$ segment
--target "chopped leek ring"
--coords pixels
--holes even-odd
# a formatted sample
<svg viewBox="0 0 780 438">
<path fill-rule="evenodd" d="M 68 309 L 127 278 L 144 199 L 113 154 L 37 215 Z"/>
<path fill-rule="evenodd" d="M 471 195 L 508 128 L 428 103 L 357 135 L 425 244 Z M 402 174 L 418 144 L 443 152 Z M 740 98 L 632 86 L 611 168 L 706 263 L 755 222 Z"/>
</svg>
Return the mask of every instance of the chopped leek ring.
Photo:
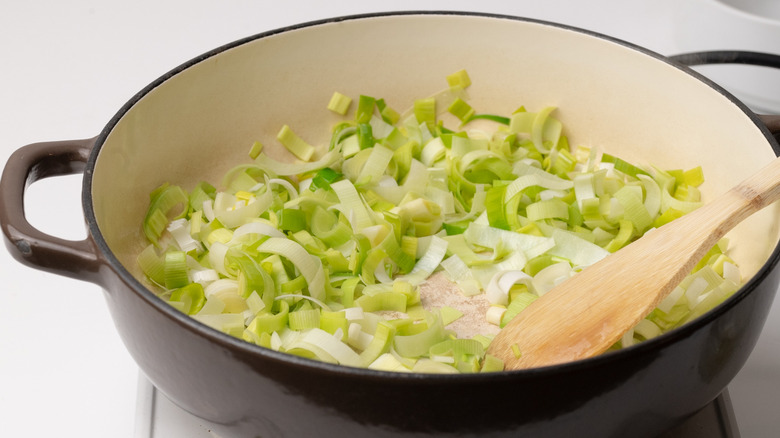
<svg viewBox="0 0 780 438">
<path fill-rule="evenodd" d="M 255 141 L 250 149 L 249 155 L 251 159 L 255 159 L 259 156 L 262 151 L 263 147 L 263 144 L 258 141 Z"/>
<path fill-rule="evenodd" d="M 184 305 L 182 309 L 182 312 L 190 315 L 198 313 L 206 302 L 205 294 L 202 285 L 197 283 L 193 283 L 175 290 L 171 294 L 170 301 L 182 302 Z"/>
<path fill-rule="evenodd" d="M 338 114 L 342 115 L 346 114 L 352 102 L 352 99 L 338 92 L 334 92 L 327 106 L 328 109 Z"/>
<path fill-rule="evenodd" d="M 146 217 L 143 222 L 143 229 L 145 234 L 149 241 L 156 245 L 162 233 L 167 227 L 171 216 L 175 218 L 183 217 L 186 213 L 189 202 L 189 198 L 185 192 L 178 186 L 173 186 L 166 184 L 158 188 L 150 194 L 151 202 Z M 180 204 L 182 208 L 181 212 L 176 213 L 174 209 Z"/>
<path fill-rule="evenodd" d="M 277 140 L 286 148 L 298 158 L 304 161 L 309 161 L 313 155 L 315 150 L 313 146 L 307 143 L 295 133 L 292 130 L 288 125 L 284 125 L 277 135 Z"/>
<path fill-rule="evenodd" d="M 448 83 L 450 87 L 458 87 L 464 89 L 470 86 L 472 82 L 466 70 L 460 70 L 451 74 L 446 77 Z"/>
</svg>

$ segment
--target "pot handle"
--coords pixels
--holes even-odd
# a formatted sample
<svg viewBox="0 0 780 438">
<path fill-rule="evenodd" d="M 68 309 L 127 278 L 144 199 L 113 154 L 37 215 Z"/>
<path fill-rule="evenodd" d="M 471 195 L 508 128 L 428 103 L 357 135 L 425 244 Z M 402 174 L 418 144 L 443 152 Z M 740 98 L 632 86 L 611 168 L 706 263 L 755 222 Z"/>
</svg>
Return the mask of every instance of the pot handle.
<svg viewBox="0 0 780 438">
<path fill-rule="evenodd" d="M 713 64 L 740 64 L 776 68 L 780 69 L 780 55 L 768 53 L 737 50 L 721 50 L 719 51 L 707 51 L 686 53 L 670 56 L 669 59 L 680 64 L 691 67 L 693 66 Z M 768 115 L 758 114 L 758 116 L 775 138 L 780 142 L 780 115 Z"/>
<path fill-rule="evenodd" d="M 96 139 L 90 139 L 34 143 L 16 150 L 9 158 L 0 180 L 0 224 L 6 245 L 12 256 L 25 265 L 45 271 L 95 283 L 100 283 L 99 268 L 104 264 L 93 238 L 89 235 L 83 240 L 75 241 L 58 238 L 45 233 L 32 226 L 26 219 L 24 208 L 24 196 L 26 188 L 31 184 L 41 179 L 54 176 L 61 176 L 83 172 Z"/>
</svg>

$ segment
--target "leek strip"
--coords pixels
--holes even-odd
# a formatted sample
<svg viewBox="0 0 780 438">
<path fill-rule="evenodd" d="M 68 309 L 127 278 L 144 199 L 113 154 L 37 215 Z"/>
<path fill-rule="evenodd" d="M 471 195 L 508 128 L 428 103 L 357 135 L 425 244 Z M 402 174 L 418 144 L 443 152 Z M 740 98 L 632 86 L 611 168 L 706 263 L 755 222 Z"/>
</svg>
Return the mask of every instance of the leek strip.
<svg viewBox="0 0 780 438">
<path fill-rule="evenodd" d="M 401 134 L 399 132 L 394 126 L 386 122 L 382 117 L 372 116 L 369 122 L 371 129 L 372 136 L 375 140 L 387 145 L 391 144 L 395 141 L 403 141 L 397 136 Z M 395 149 L 395 147 L 390 147 L 390 149 Z"/>
<path fill-rule="evenodd" d="M 507 187 L 503 185 L 502 186 L 494 187 L 487 191 L 485 201 L 487 216 L 490 226 L 498 229 L 509 230 L 510 226 L 507 217 L 507 212 L 504 203 L 505 195 Z"/>
<path fill-rule="evenodd" d="M 238 203 L 234 196 L 224 192 L 217 193 L 214 203 L 214 213 L 216 218 L 227 228 L 235 228 L 241 225 L 259 217 L 265 211 L 266 211 L 273 201 L 273 192 L 267 188 L 264 192 L 251 201 L 245 204 Z"/>
<path fill-rule="evenodd" d="M 704 182 L 704 178 L 703 171 L 700 165 L 696 167 L 683 172 L 683 180 L 684 184 L 694 187 L 698 187 Z"/>
<path fill-rule="evenodd" d="M 356 111 L 355 120 L 358 124 L 363 123 L 368 123 L 372 117 L 374 113 L 374 109 L 376 104 L 376 99 L 372 97 L 364 95 L 360 95 L 358 101 L 358 106 Z"/>
<path fill-rule="evenodd" d="M 390 324 L 384 321 L 380 321 L 377 325 L 372 339 L 368 346 L 360 353 L 360 359 L 363 366 L 367 366 L 376 360 L 381 355 L 387 352 L 392 344 L 392 339 L 395 333 L 394 327 Z"/>
<path fill-rule="evenodd" d="M 136 260 L 143 273 L 151 280 L 159 285 L 163 285 L 165 281 L 165 266 L 164 257 L 159 257 L 154 245 L 150 244 L 137 256 Z"/>
<path fill-rule="evenodd" d="M 472 114 L 468 121 L 480 119 L 489 120 L 503 125 L 510 126 L 510 118 L 496 115 L 488 114 Z"/>
<path fill-rule="evenodd" d="M 647 175 L 638 174 L 637 177 L 641 182 L 645 190 L 645 198 L 644 205 L 651 218 L 655 218 L 659 213 L 661 205 L 661 190 L 657 182 Z"/>
<path fill-rule="evenodd" d="M 215 329 L 236 337 L 240 337 L 244 329 L 243 317 L 239 314 L 229 314 L 204 315 L 196 314 L 191 316 L 198 321 Z"/>
<path fill-rule="evenodd" d="M 333 149 L 325 153 L 318 161 L 302 162 L 282 162 L 269 157 L 262 152 L 255 161 L 255 165 L 259 168 L 277 175 L 284 176 L 303 174 L 332 166 L 340 161 L 342 157 L 340 149 Z"/>
<path fill-rule="evenodd" d="M 466 241 L 472 244 L 495 250 L 502 244 L 507 250 L 520 251 L 528 258 L 533 258 L 546 252 L 555 246 L 556 242 L 552 238 L 521 234 L 478 224 L 474 222 L 469 225 L 464 234 Z"/>
<path fill-rule="evenodd" d="M 342 334 L 347 332 L 349 325 L 344 312 L 332 311 L 322 311 L 319 318 L 320 324 L 320 328 L 331 334 L 336 334 L 337 330 L 341 330 Z"/>
<path fill-rule="evenodd" d="M 643 175 L 650 176 L 647 172 L 642 169 L 627 162 L 619 158 L 609 154 L 604 153 L 602 156 L 601 161 L 605 163 L 610 163 L 614 164 L 615 169 L 632 177 L 636 179 L 639 175 Z"/>
<path fill-rule="evenodd" d="M 429 167 L 439 160 L 445 157 L 447 153 L 447 150 L 441 138 L 437 137 L 428 142 L 422 149 L 420 159 L 425 166 Z"/>
<path fill-rule="evenodd" d="M 247 327 L 247 330 L 259 336 L 262 333 L 267 333 L 278 332 L 286 328 L 288 323 L 289 305 L 284 301 L 280 301 L 280 311 L 276 314 L 265 314 L 256 316 Z"/>
<path fill-rule="evenodd" d="M 480 285 L 469 268 L 457 254 L 454 254 L 443 261 L 439 264 L 445 271 L 452 282 L 457 285 L 465 296 L 471 296 L 478 295 L 481 291 Z"/>
<path fill-rule="evenodd" d="M 299 348 L 303 348 L 311 351 L 317 354 L 317 350 L 324 352 L 342 365 L 357 367 L 361 365 L 360 356 L 345 344 L 326 332 L 318 328 L 313 328 L 305 333 L 300 341 L 290 346 L 290 349 Z"/>
<path fill-rule="evenodd" d="M 209 200 L 213 200 L 217 190 L 210 184 L 206 182 L 199 182 L 194 189 L 190 192 L 189 199 L 189 208 L 193 211 L 193 215 L 198 210 L 202 208 L 203 202 Z"/>
<path fill-rule="evenodd" d="M 331 188 L 334 190 L 345 210 L 354 232 L 358 233 L 363 229 L 368 227 L 374 224 L 363 201 L 355 187 L 351 181 L 344 179 L 331 184 Z"/>
<path fill-rule="evenodd" d="M 325 276 L 321 261 L 316 257 L 310 254 L 298 243 L 288 240 L 279 238 L 271 237 L 260 245 L 257 249 L 258 252 L 263 253 L 275 254 L 284 257 L 294 264 L 304 277 L 306 279 L 310 296 L 321 301 L 325 299 Z"/>
<path fill-rule="evenodd" d="M 490 282 L 485 289 L 486 297 L 492 303 L 490 304 L 505 306 L 509 305 L 509 291 L 515 284 L 524 284 L 529 289 L 533 290 L 533 280 L 531 276 L 522 271 L 501 271 L 492 277 Z"/>
<path fill-rule="evenodd" d="M 395 152 L 381 145 L 377 144 L 371 149 L 371 153 L 362 168 L 356 182 L 358 184 L 369 184 L 378 181 L 385 172 Z"/>
<path fill-rule="evenodd" d="M 310 190 L 314 191 L 318 188 L 330 189 L 330 184 L 338 180 L 344 176 L 342 174 L 330 168 L 326 167 L 327 168 L 320 169 L 317 173 L 313 178 L 310 186 Z"/>
<path fill-rule="evenodd" d="M 292 131 L 292 129 L 287 125 L 283 125 L 283 126 L 277 135 L 277 139 L 283 146 L 300 159 L 304 161 L 310 161 L 315 151 L 314 147 L 309 144 Z"/>
<path fill-rule="evenodd" d="M 456 98 L 448 108 L 447 111 L 455 116 L 464 123 L 470 120 L 474 113 L 474 109 L 465 101 L 460 98 Z"/>
<path fill-rule="evenodd" d="M 603 248 L 577 236 L 570 232 L 557 229 L 553 231 L 552 237 L 556 245 L 547 252 L 549 255 L 560 257 L 570 261 L 574 267 L 584 267 L 589 266 L 609 255 L 609 252 Z"/>
<path fill-rule="evenodd" d="M 334 92 L 327 106 L 328 109 L 338 114 L 342 115 L 346 114 L 352 102 L 351 98 L 342 94 L 338 92 Z"/>
<path fill-rule="evenodd" d="M 346 280 L 342 283 L 341 288 L 341 303 L 345 308 L 349 308 L 354 306 L 354 300 L 357 293 L 361 290 L 363 286 L 360 282 L 360 278 L 354 277 Z"/>
<path fill-rule="evenodd" d="M 316 304 L 324 310 L 329 312 L 333 310 L 325 303 L 313 297 L 304 295 L 294 294 L 283 294 L 275 297 L 275 300 L 281 300 L 291 298 L 298 300 L 298 299 L 302 299 L 307 300 Z"/>
<path fill-rule="evenodd" d="M 272 178 L 267 181 L 267 185 L 278 185 L 283 187 L 288 193 L 290 199 L 296 199 L 299 195 L 297 190 L 293 184 L 286 180 L 281 178 Z"/>
<path fill-rule="evenodd" d="M 519 193 L 530 187 L 537 186 L 553 190 L 568 190 L 574 187 L 574 182 L 550 174 L 534 172 L 520 176 L 514 180 L 507 186 L 504 200 L 507 201 Z M 527 169 L 532 167 L 528 166 Z"/>
<path fill-rule="evenodd" d="M 620 226 L 618 234 L 613 238 L 605 248 L 608 252 L 614 252 L 628 244 L 634 236 L 634 227 L 632 222 L 627 220 L 620 221 Z"/>
<path fill-rule="evenodd" d="M 629 186 L 625 186 L 616 192 L 614 196 L 622 206 L 624 211 L 623 215 L 624 219 L 631 221 L 641 234 L 652 225 L 653 219 L 641 199 L 641 190 L 638 196 Z"/>
<path fill-rule="evenodd" d="M 260 222 L 250 222 L 240 226 L 233 231 L 231 239 L 227 243 L 228 246 L 236 245 L 244 236 L 254 235 L 283 238 L 286 237 L 280 230 L 266 223 Z"/>
<path fill-rule="evenodd" d="M 502 328 L 507 324 L 518 314 L 539 297 L 531 292 L 522 292 L 515 297 L 509 305 L 506 312 L 502 315 L 500 326 Z"/>
<path fill-rule="evenodd" d="M 156 246 L 158 245 L 158 240 L 162 233 L 166 228 L 171 218 L 181 218 L 186 214 L 189 203 L 189 198 L 185 192 L 178 186 L 173 186 L 165 184 L 152 192 L 150 205 L 143 223 L 143 230 L 147 238 Z M 181 206 L 181 211 L 177 212 L 174 210 L 177 206 Z"/>
<path fill-rule="evenodd" d="M 447 333 L 444 329 L 441 319 L 438 315 L 429 314 L 426 320 L 428 324 L 428 328 L 421 332 L 413 335 L 403 336 L 396 335 L 393 340 L 393 345 L 396 351 L 402 356 L 416 358 L 428 354 L 430 347 L 446 339 Z"/>
<path fill-rule="evenodd" d="M 446 306 L 439 309 L 442 317 L 442 322 L 444 326 L 446 326 L 455 321 L 461 318 L 464 314 L 459 310 L 451 307 Z"/>
<path fill-rule="evenodd" d="M 388 311 L 405 312 L 407 307 L 407 298 L 404 294 L 395 292 L 381 292 L 374 295 L 365 295 L 354 301 L 361 307 L 367 312 Z"/>
<path fill-rule="evenodd" d="M 446 79 L 450 88 L 455 88 L 464 89 L 470 86 L 472 82 L 466 70 L 463 69 L 448 75 L 447 74 Z"/>
<path fill-rule="evenodd" d="M 549 117 L 552 112 L 557 108 L 553 107 L 546 107 L 538 113 L 534 119 L 531 130 L 531 135 L 534 145 L 539 152 L 545 153 L 549 152 L 551 148 L 557 146 L 562 127 L 561 123 L 553 118 Z M 550 141 L 550 147 L 545 146 L 545 140 Z"/>
<path fill-rule="evenodd" d="M 411 370 L 403 365 L 399 360 L 389 353 L 384 353 L 378 357 L 375 361 L 368 365 L 369 369 L 382 371 L 401 372 L 411 372 Z"/>
<path fill-rule="evenodd" d="M 417 262 L 412 270 L 409 274 L 398 277 L 399 280 L 403 280 L 415 285 L 419 284 L 430 276 L 440 264 L 447 252 L 448 242 L 445 240 L 436 236 L 433 236 L 426 252 Z"/>
<path fill-rule="evenodd" d="M 320 322 L 320 309 L 310 309 L 306 310 L 300 310 L 288 313 L 288 325 L 291 330 L 305 330 L 315 328 L 319 328 Z"/>
<path fill-rule="evenodd" d="M 358 146 L 360 150 L 365 150 L 371 148 L 375 145 L 375 139 L 373 135 L 373 131 L 371 125 L 368 123 L 359 123 L 357 126 L 357 134 Z"/>
<path fill-rule="evenodd" d="M 569 208 L 566 203 L 558 199 L 549 199 L 551 200 L 541 201 L 531 204 L 526 207 L 526 212 L 528 219 L 534 222 L 547 219 L 556 219 L 569 220 Z"/>
<path fill-rule="evenodd" d="M 428 98 L 418 99 L 414 101 L 414 115 L 418 123 L 432 126 L 436 120 L 436 99 L 432 97 Z"/>
<path fill-rule="evenodd" d="M 191 315 L 199 312 L 205 303 L 206 299 L 202 285 L 197 283 L 193 283 L 172 291 L 170 301 L 176 301 L 184 303 L 183 312 Z"/>
<path fill-rule="evenodd" d="M 541 296 L 552 289 L 563 281 L 575 274 L 568 262 L 558 262 L 548 266 L 539 271 L 533 278 L 533 286 L 534 290 L 538 296 Z"/>
<path fill-rule="evenodd" d="M 504 370 L 504 364 L 502 360 L 494 356 L 487 354 L 484 359 L 482 367 L 479 372 L 499 372 Z"/>
<path fill-rule="evenodd" d="M 184 287 L 189 283 L 187 272 L 186 255 L 183 251 L 168 251 L 164 257 L 164 284 L 167 289 L 172 289 Z"/>
<path fill-rule="evenodd" d="M 522 270 L 527 263 L 527 259 L 523 252 L 519 251 L 511 253 L 509 256 L 502 259 L 498 262 L 490 265 L 480 265 L 472 268 L 473 275 L 482 286 L 488 285 L 492 278 L 498 273 L 502 271 L 511 271 Z"/>
</svg>

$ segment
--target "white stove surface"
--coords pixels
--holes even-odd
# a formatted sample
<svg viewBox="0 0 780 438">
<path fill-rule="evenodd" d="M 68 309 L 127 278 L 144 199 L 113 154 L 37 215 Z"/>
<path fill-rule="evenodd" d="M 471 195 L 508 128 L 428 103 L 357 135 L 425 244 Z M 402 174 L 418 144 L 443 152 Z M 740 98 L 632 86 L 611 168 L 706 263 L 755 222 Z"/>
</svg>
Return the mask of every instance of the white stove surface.
<svg viewBox="0 0 780 438">
<path fill-rule="evenodd" d="M 0 163 L 4 164 L 14 149 L 38 141 L 95 137 L 117 110 L 137 91 L 172 68 L 208 50 L 249 35 L 305 21 L 350 14 L 399 10 L 462 10 L 509 14 L 553 21 L 601 32 L 670 56 L 680 51 L 674 40 L 681 6 L 690 0 L 503 0 L 466 1 L 462 0 L 400 0 L 390 1 L 342 0 L 338 2 L 290 0 L 283 2 L 247 0 L 138 0 L 133 2 L 92 0 L 32 0 L 21 2 L 5 2 L 0 10 Z M 178 423 L 172 420 L 183 413 L 168 402 L 156 404 L 154 416 L 144 414 L 137 367 L 118 338 L 99 287 L 23 267 L 0 249 L 0 414 L 3 436 L 38 436 L 143 438 L 211 437 L 196 421 L 162 430 L 153 429 Z M 780 428 L 780 417 L 776 412 L 780 389 L 780 303 L 776 303 L 753 355 L 728 389 L 743 438 L 775 436 Z M 27 196 L 27 215 L 35 226 L 60 237 L 78 239 L 85 235 L 80 208 L 80 175 L 35 183 Z"/>
</svg>

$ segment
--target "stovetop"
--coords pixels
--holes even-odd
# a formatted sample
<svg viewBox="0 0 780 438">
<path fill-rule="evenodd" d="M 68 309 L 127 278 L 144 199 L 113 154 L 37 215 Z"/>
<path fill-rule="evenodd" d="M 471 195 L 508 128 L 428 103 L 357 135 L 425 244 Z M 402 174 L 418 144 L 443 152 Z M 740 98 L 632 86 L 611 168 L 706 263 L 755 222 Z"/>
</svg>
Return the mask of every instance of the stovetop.
<svg viewBox="0 0 780 438">
<path fill-rule="evenodd" d="M 141 373 L 139 376 L 136 415 L 136 435 L 132 438 L 221 438 L 215 433 L 209 430 L 198 418 L 178 407 L 157 390 Z M 727 389 L 718 398 L 687 420 L 657 438 L 739 438 L 740 435 Z"/>
</svg>

